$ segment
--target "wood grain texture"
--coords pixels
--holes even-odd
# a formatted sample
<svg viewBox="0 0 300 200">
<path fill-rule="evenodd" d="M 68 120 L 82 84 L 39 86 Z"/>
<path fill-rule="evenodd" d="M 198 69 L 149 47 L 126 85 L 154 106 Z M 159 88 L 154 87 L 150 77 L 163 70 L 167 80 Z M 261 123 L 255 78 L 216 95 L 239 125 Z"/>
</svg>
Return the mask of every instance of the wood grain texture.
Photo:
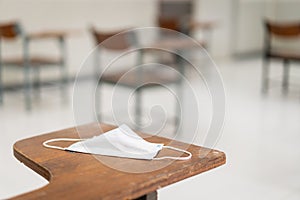
<svg viewBox="0 0 300 200">
<path fill-rule="evenodd" d="M 65 137 L 74 138 L 79 138 L 78 131 L 80 132 L 80 137 L 88 138 L 94 136 L 115 128 L 114 126 L 94 123 L 50 133 L 19 141 L 14 144 L 14 153 L 15 157 L 36 172 L 48 180 L 49 184 L 37 190 L 14 197 L 13 199 L 114 199 L 135 199 L 147 194 L 150 194 L 163 187 L 222 165 L 227 161 L 224 153 L 216 150 L 211 150 L 193 145 L 189 145 L 179 142 L 156 136 L 142 135 L 147 137 L 145 139 L 151 142 L 159 142 L 181 148 L 186 147 L 193 155 L 191 159 L 187 161 L 175 161 L 171 162 L 167 160 L 151 161 L 119 158 L 104 156 L 98 156 L 101 158 L 106 158 L 120 166 L 125 166 L 134 167 L 139 166 L 144 169 L 148 169 L 149 173 L 128 173 L 113 169 L 99 161 L 95 156 L 88 154 L 74 153 L 46 148 L 42 146 L 43 142 L 49 139 Z M 163 149 L 158 156 L 165 154 L 172 154 L 175 152 L 165 152 Z M 163 166 L 167 163 L 165 167 L 152 171 L 150 171 L 159 165 Z M 57 143 L 55 145 L 67 146 L 71 143 Z"/>
</svg>

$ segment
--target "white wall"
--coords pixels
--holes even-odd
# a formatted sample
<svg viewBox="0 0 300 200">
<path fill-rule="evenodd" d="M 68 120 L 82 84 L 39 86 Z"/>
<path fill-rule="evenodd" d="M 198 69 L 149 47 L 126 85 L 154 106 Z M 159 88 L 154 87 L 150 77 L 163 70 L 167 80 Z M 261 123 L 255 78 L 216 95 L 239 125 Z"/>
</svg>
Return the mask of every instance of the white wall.
<svg viewBox="0 0 300 200">
<path fill-rule="evenodd" d="M 236 30 L 235 36 L 236 34 L 235 40 L 231 41 L 234 45 L 235 48 L 233 52 L 237 54 L 241 53 L 245 53 L 261 49 L 261 45 L 263 44 L 263 23 L 262 19 L 264 18 L 266 7 L 265 2 L 261 1 L 236 1 L 237 5 L 236 16 L 236 27 L 235 32 Z"/>
<path fill-rule="evenodd" d="M 201 0 L 196 2 L 195 17 L 198 20 L 210 20 L 215 21 L 216 25 L 212 33 L 211 37 L 210 52 L 214 58 L 225 57 L 230 55 L 230 50 L 231 44 L 230 46 L 231 29 L 232 25 L 231 20 L 232 0 Z"/>
<path fill-rule="evenodd" d="M 288 20 L 296 21 L 300 21 L 300 0 L 233 0 L 235 7 L 233 20 L 236 20 L 235 25 L 232 31 L 233 36 L 230 42 L 233 44 L 232 53 L 240 55 L 241 54 L 246 54 L 254 52 L 258 52 L 262 49 L 263 45 L 263 35 L 264 37 L 263 20 L 265 18 L 281 21 L 290 21 Z"/>
</svg>

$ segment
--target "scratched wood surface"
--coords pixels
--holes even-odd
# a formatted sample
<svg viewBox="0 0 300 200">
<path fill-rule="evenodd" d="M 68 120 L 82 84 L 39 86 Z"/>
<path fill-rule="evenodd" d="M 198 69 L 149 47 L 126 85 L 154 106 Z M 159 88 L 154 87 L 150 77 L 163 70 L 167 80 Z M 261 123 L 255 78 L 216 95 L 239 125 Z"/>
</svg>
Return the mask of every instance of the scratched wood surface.
<svg viewBox="0 0 300 200">
<path fill-rule="evenodd" d="M 185 161 L 173 161 L 167 160 L 153 161 L 129 159 L 104 156 L 96 156 L 88 154 L 75 153 L 42 147 L 43 142 L 49 139 L 62 137 L 75 138 L 87 138 L 115 128 L 114 126 L 94 123 L 58 131 L 26 139 L 19 141 L 14 144 L 14 154 L 17 159 L 48 180 L 49 184 L 39 189 L 14 197 L 12 199 L 113 199 L 135 199 L 147 194 L 150 194 L 163 187 L 187 178 L 215 168 L 226 163 L 226 158 L 224 153 L 216 150 L 212 150 L 193 145 L 183 143 L 156 136 L 144 135 L 145 139 L 151 142 L 157 142 L 181 148 L 185 148 L 193 154 L 192 159 Z M 177 156 L 177 152 L 162 150 L 157 156 L 168 155 Z M 67 146 L 72 143 L 57 142 L 52 144 L 63 146 Z"/>
</svg>

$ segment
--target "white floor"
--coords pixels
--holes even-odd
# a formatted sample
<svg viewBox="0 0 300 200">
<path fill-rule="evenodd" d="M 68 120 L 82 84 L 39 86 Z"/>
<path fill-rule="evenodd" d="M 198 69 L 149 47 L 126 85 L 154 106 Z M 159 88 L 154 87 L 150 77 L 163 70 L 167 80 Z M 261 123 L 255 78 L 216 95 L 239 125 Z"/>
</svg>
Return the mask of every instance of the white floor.
<svg viewBox="0 0 300 200">
<path fill-rule="evenodd" d="M 300 78 L 300 71 L 293 67 L 290 90 L 286 96 L 281 93 L 280 79 L 281 69 L 279 64 L 273 64 L 272 73 L 273 80 L 268 95 L 261 95 L 260 90 L 261 63 L 260 59 L 237 61 L 225 61 L 217 63 L 222 73 L 226 89 L 227 103 L 226 121 L 222 137 L 215 148 L 219 149 L 225 152 L 227 156 L 227 165 L 159 190 L 159 199 L 228 199 L 232 200 L 247 199 L 281 200 L 286 199 L 293 200 L 300 199 L 300 150 L 299 146 L 300 136 Z M 45 180 L 20 163 L 13 157 L 12 150 L 13 143 L 20 139 L 63 128 L 69 127 L 75 124 L 71 105 L 62 105 L 59 96 L 59 91 L 54 88 L 44 88 L 41 101 L 36 101 L 32 113 L 25 112 L 22 99 L 22 93 L 14 92 L 7 93 L 4 106 L 0 108 L 0 130 L 1 134 L 0 147 L 0 199 L 5 198 L 29 191 L 47 184 Z M 70 85 L 70 94 L 73 89 Z"/>
</svg>

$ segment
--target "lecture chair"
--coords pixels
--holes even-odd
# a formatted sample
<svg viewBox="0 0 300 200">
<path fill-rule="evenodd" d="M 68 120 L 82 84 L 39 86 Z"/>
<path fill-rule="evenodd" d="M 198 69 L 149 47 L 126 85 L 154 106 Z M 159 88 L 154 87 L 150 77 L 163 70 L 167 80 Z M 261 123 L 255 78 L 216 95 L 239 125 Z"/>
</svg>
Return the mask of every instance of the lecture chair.
<svg viewBox="0 0 300 200">
<path fill-rule="evenodd" d="M 279 60 L 283 63 L 282 86 L 283 92 L 287 92 L 289 85 L 289 78 L 290 62 L 300 62 L 300 49 L 296 50 L 289 49 L 289 48 L 274 44 L 275 39 L 294 41 L 300 41 L 300 22 L 277 22 L 266 20 L 264 22 L 265 31 L 264 48 L 263 54 L 262 77 L 262 92 L 264 93 L 268 91 L 269 83 L 270 59 Z"/>
<path fill-rule="evenodd" d="M 0 104 L 4 104 L 4 90 L 5 88 L 3 80 L 4 74 L 3 69 L 6 67 L 18 69 L 23 72 L 24 80 L 23 85 L 24 89 L 25 101 L 25 105 L 27 110 L 31 110 L 32 106 L 32 94 L 33 88 L 37 90 L 39 89 L 41 84 L 40 77 L 40 69 L 45 68 L 58 68 L 60 71 L 60 77 L 59 81 L 61 86 L 62 94 L 63 96 L 65 93 L 65 88 L 64 86 L 67 80 L 66 58 L 65 41 L 65 32 L 59 32 L 51 31 L 28 34 L 27 35 L 19 22 L 14 21 L 12 22 L 0 23 Z M 53 40 L 57 42 L 58 46 L 58 50 L 60 54 L 59 58 L 52 56 L 41 56 L 33 55 L 30 51 L 30 43 L 33 41 L 39 41 L 41 40 Z M 3 47 L 3 43 L 11 43 L 16 42 L 17 45 L 19 40 L 21 41 L 22 55 L 20 56 L 4 56 L 5 50 Z M 34 75 L 34 80 L 32 80 L 32 75 Z"/>
<path fill-rule="evenodd" d="M 141 116 L 143 116 L 142 109 L 142 91 L 152 88 L 158 88 L 162 86 L 154 83 L 159 83 L 165 85 L 177 85 L 181 84 L 180 78 L 176 73 L 170 74 L 163 73 L 159 66 L 150 66 L 149 69 L 144 67 L 142 68 L 138 68 L 137 73 L 130 73 L 130 75 L 123 77 L 123 75 L 128 71 L 127 67 L 125 70 L 120 70 L 108 73 L 101 73 L 105 66 L 102 66 L 100 60 L 101 53 L 105 52 L 114 52 L 118 51 L 124 52 L 138 44 L 137 36 L 133 32 L 127 33 L 121 33 L 118 37 L 114 38 L 114 42 L 110 42 L 102 43 L 106 40 L 119 33 L 123 31 L 123 30 L 105 32 L 106 31 L 100 31 L 93 27 L 90 31 L 94 39 L 95 45 L 98 45 L 96 49 L 95 70 L 96 78 L 98 86 L 96 92 L 95 98 L 98 120 L 103 120 L 102 112 L 101 107 L 101 89 L 103 84 L 107 84 L 114 85 L 118 84 L 118 87 L 126 88 L 134 91 L 135 99 L 134 110 L 135 118 L 134 118 L 137 130 L 141 128 L 142 122 Z M 143 50 L 138 51 L 135 59 L 135 63 L 133 67 L 140 65 L 143 61 Z M 179 105 L 177 102 L 175 107 L 176 113 L 180 111 Z M 175 117 L 176 118 L 181 114 L 177 113 Z M 138 86 L 143 85 L 140 87 Z"/>
</svg>

